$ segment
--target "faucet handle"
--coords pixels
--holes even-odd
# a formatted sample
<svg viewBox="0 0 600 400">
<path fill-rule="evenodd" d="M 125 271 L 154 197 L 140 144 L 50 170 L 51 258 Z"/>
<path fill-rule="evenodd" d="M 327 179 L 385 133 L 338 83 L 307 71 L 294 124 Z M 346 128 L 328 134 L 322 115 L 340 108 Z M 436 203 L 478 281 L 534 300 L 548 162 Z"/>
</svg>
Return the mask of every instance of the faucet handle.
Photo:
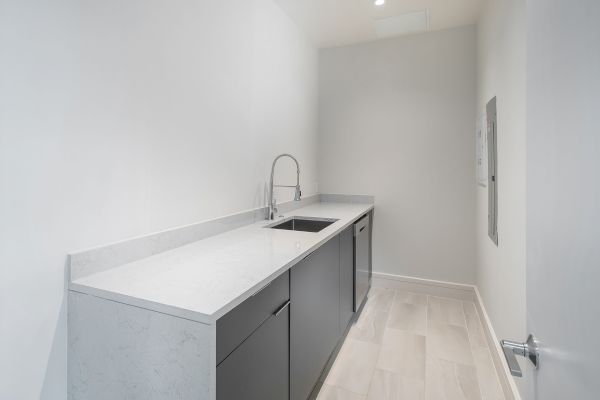
<svg viewBox="0 0 600 400">
<path fill-rule="evenodd" d="M 278 212 L 277 205 L 277 201 L 275 197 L 273 197 L 271 206 L 273 211 L 273 215 L 274 214 Z"/>
</svg>

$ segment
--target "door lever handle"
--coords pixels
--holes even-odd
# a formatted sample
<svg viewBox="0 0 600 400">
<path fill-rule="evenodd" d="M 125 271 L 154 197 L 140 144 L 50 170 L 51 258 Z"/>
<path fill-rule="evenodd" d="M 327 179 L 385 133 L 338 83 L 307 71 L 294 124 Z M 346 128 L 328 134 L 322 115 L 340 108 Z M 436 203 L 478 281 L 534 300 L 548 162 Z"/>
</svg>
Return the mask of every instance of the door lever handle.
<svg viewBox="0 0 600 400">
<path fill-rule="evenodd" d="M 518 377 L 522 377 L 522 371 L 516 357 L 518 355 L 529 359 L 537 370 L 539 363 L 539 355 L 537 342 L 534 336 L 530 334 L 525 343 L 521 343 L 507 340 L 502 340 L 500 343 L 511 373 L 511 375 Z"/>
<path fill-rule="evenodd" d="M 291 301 L 289 300 L 287 300 L 284 304 L 279 307 L 273 314 L 276 318 L 281 313 L 290 305 Z"/>
</svg>

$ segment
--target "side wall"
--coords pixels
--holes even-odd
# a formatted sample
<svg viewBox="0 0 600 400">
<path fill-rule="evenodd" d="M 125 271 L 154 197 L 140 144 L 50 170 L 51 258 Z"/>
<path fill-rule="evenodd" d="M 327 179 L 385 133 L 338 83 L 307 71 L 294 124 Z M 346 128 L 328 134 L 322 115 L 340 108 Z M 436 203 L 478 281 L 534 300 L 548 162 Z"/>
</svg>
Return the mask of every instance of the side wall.
<svg viewBox="0 0 600 400">
<path fill-rule="evenodd" d="M 475 27 L 467 27 L 320 51 L 319 155 L 319 189 L 327 193 L 363 193 L 375 195 L 377 206 L 375 218 L 373 266 L 377 272 L 464 283 L 475 283 L 475 182 L 474 153 L 476 76 Z"/>
<path fill-rule="evenodd" d="M 487 188 L 477 187 L 477 285 L 496 333 L 500 339 L 524 340 L 526 336 L 526 300 L 525 296 L 526 236 L 526 90 L 525 82 L 526 70 L 526 2 L 522 0 L 510 0 L 502 1 L 486 0 L 478 26 L 478 85 L 477 108 L 478 115 L 485 114 L 485 104 L 493 97 L 497 96 L 498 130 L 497 142 L 498 162 L 498 231 L 499 243 L 497 247 L 487 236 L 488 195 Z"/>
<path fill-rule="evenodd" d="M 277 153 L 291 152 L 300 159 L 303 195 L 316 194 L 317 74 L 317 51 L 290 19 L 270 0 L 195 1 L 173 0 L 88 1 L 60 0 L 49 2 L 8 0 L 0 5 L 0 355 L 0 389 L 1 399 L 64 399 L 66 395 L 66 314 L 65 265 L 68 252 L 262 206 L 272 160 Z M 277 177 L 285 183 L 295 181 L 294 163 L 281 162 Z M 293 191 L 282 190 L 278 201 L 292 200 Z"/>
</svg>

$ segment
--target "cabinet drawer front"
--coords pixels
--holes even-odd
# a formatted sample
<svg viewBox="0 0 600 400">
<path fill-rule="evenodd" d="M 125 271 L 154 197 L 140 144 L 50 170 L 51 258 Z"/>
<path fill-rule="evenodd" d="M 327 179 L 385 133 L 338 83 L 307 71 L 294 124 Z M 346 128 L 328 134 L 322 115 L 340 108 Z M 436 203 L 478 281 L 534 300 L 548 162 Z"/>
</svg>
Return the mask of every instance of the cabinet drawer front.
<svg viewBox="0 0 600 400">
<path fill-rule="evenodd" d="M 217 368 L 217 400 L 289 400 L 289 306 L 279 314 L 271 317 L 248 338 L 223 362 Z"/>
<path fill-rule="evenodd" d="M 217 366 L 230 354 L 283 304 L 289 299 L 289 271 L 286 271 L 283 275 L 277 278 L 267 286 L 222 317 L 217 322 Z"/>
</svg>

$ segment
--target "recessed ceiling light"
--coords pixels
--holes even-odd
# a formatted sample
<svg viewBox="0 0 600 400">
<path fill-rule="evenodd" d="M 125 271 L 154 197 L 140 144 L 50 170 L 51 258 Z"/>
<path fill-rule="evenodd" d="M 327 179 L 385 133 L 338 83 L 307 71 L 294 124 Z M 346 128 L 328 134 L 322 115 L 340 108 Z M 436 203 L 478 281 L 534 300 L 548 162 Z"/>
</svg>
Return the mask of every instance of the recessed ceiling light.
<svg viewBox="0 0 600 400">
<path fill-rule="evenodd" d="M 385 4 L 385 0 L 375 0 L 374 3 L 377 6 L 381 6 Z"/>
</svg>

